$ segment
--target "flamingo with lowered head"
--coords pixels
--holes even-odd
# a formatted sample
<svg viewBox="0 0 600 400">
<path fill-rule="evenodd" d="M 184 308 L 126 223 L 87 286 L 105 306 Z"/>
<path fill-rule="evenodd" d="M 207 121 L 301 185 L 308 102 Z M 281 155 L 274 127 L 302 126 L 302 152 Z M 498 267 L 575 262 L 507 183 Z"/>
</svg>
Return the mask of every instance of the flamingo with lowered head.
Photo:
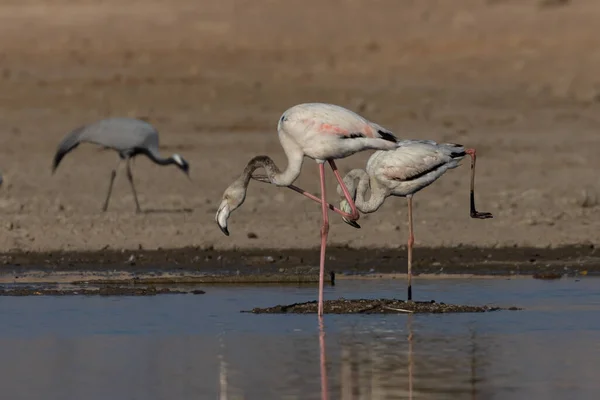
<svg viewBox="0 0 600 400">
<path fill-rule="evenodd" d="M 438 179 L 448 170 L 458 167 L 461 160 L 468 154 L 471 158 L 470 207 L 470 218 L 483 219 L 493 218 L 493 214 L 486 212 L 478 212 L 475 207 L 474 190 L 476 155 L 475 149 L 465 148 L 459 144 L 445 143 L 439 144 L 433 141 L 425 140 L 404 140 L 399 142 L 396 149 L 389 151 L 377 151 L 368 160 L 366 170 L 358 169 L 351 170 L 343 179 L 345 187 L 338 185 L 338 193 L 346 198 L 341 200 L 340 209 L 345 212 L 352 208 L 344 193 L 349 190 L 355 207 L 363 213 L 371 213 L 377 211 L 388 196 L 406 197 L 408 202 L 408 222 L 409 228 L 408 251 L 408 301 L 412 300 L 412 251 L 414 242 L 412 210 L 412 198 L 415 193 L 428 186 Z M 355 222 L 343 216 L 343 220 L 351 225 L 356 226 Z M 365 194 L 370 188 L 370 196 L 367 201 Z"/>
<path fill-rule="evenodd" d="M 215 217 L 217 223 L 225 235 L 229 235 L 227 221 L 230 214 L 244 203 L 249 181 L 253 178 L 279 186 L 288 187 L 320 203 L 322 207 L 322 217 L 319 286 L 318 315 L 323 316 L 323 293 L 325 252 L 329 228 L 328 215 L 329 208 L 342 215 L 349 224 L 358 227 L 355 221 L 359 218 L 359 214 L 350 195 L 343 182 L 334 160 L 347 157 L 357 152 L 369 149 L 388 150 L 395 149 L 398 145 L 398 140 L 390 131 L 340 106 L 321 103 L 307 103 L 294 106 L 283 113 L 278 122 L 278 134 L 280 142 L 288 159 L 288 164 L 285 170 L 281 171 L 269 156 L 258 156 L 251 159 L 240 176 L 226 189 Z M 305 155 L 318 163 L 320 177 L 321 199 L 291 184 L 299 177 Z M 326 160 L 331 167 L 345 197 L 349 208 L 349 212 L 343 212 L 329 205 L 325 198 L 325 182 L 324 177 Z M 266 176 L 251 176 L 257 168 L 265 168 Z"/>
</svg>

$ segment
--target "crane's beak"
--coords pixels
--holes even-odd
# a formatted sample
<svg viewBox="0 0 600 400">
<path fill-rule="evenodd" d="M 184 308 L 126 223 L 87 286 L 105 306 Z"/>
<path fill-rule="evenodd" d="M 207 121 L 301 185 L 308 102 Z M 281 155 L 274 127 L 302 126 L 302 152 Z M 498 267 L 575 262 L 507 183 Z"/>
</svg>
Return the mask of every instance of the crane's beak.
<svg viewBox="0 0 600 400">
<path fill-rule="evenodd" d="M 222 232 L 227 236 L 229 236 L 229 233 L 227 225 L 227 221 L 230 213 L 230 209 L 228 203 L 225 198 L 221 203 L 221 204 L 215 216 L 215 220 L 219 226 Z"/>
<path fill-rule="evenodd" d="M 187 163 L 182 166 L 181 167 L 178 163 L 177 166 L 179 167 L 189 180 L 191 180 L 190 174 L 189 171 L 189 163 L 188 165 Z"/>
</svg>

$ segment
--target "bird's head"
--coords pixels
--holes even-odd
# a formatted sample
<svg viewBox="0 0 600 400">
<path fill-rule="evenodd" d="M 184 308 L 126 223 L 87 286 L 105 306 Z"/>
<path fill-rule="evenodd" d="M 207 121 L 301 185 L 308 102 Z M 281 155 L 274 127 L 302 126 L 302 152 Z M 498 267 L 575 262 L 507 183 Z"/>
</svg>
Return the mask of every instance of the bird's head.
<svg viewBox="0 0 600 400">
<path fill-rule="evenodd" d="M 177 167 L 181 169 L 186 175 L 189 175 L 189 165 L 187 161 L 182 157 L 178 154 L 174 154 L 171 158 Z"/>
<path fill-rule="evenodd" d="M 246 193 L 244 186 L 240 181 L 236 181 L 225 190 L 217 212 L 215 216 L 215 220 L 224 234 L 229 236 L 229 232 L 227 226 L 227 221 L 231 213 L 236 209 L 241 206 L 245 199 Z"/>
</svg>

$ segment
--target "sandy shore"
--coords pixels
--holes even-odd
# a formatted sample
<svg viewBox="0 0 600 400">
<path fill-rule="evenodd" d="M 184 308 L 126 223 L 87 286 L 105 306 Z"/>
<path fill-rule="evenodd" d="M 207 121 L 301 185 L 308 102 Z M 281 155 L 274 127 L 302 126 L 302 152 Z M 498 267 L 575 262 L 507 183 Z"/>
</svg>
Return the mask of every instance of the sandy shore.
<svg viewBox="0 0 600 400">
<path fill-rule="evenodd" d="M 0 7 L 0 110 L 0 169 L 5 177 L 0 193 L 0 252 L 91 251 L 153 249 L 199 248 L 199 258 L 212 251 L 270 249 L 311 249 L 318 245 L 319 207 L 289 190 L 253 183 L 244 206 L 230 217 L 230 237 L 224 237 L 212 219 L 223 191 L 254 154 L 269 154 L 283 167 L 286 162 L 274 129 L 280 113 L 293 104 L 310 101 L 331 102 L 346 106 L 394 131 L 399 137 L 458 142 L 478 149 L 477 207 L 495 214 L 494 220 L 473 220 L 468 217 L 468 165 L 453 171 L 415 197 L 416 239 L 418 258 L 438 247 L 464 245 L 493 249 L 516 246 L 537 248 L 600 244 L 600 156 L 600 24 L 600 4 L 592 0 L 571 2 L 564 6 L 549 6 L 547 1 L 422 0 L 413 2 L 356 0 L 263 2 L 233 1 L 116 1 L 4 1 Z M 137 215 L 123 171 L 118 175 L 109 213 L 99 212 L 116 154 L 84 145 L 68 156 L 53 177 L 49 168 L 58 141 L 73 127 L 108 116 L 130 116 L 148 119 L 160 129 L 163 153 L 180 153 L 191 163 L 191 182 L 176 168 L 159 167 L 142 158 L 135 162 L 134 175 L 144 213 Z M 362 230 L 355 230 L 333 216 L 329 243 L 356 249 L 400 249 L 406 241 L 406 200 L 390 198 L 378 212 L 361 218 Z M 317 169 L 309 159 L 297 184 L 318 193 Z M 343 171 L 366 165 L 367 152 L 339 162 Z M 337 199 L 333 176 L 328 177 L 328 198 Z"/>
</svg>

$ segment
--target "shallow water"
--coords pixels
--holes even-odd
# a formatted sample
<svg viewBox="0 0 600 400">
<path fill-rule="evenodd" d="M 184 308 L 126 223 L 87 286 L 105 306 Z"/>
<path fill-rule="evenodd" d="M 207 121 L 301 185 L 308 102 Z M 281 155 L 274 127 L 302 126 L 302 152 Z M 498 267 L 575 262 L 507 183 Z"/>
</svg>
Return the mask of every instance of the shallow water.
<svg viewBox="0 0 600 400">
<path fill-rule="evenodd" d="M 2 321 L 0 328 L 0 378 L 2 399 L 323 399 L 402 399 L 407 398 L 464 399 L 595 399 L 600 388 L 600 290 L 600 279 L 544 281 L 529 279 L 464 279 L 416 280 L 414 288 L 417 299 L 463 304 L 518 305 L 527 310 L 475 314 L 431 315 L 326 315 L 321 344 L 319 324 L 315 315 L 258 315 L 239 313 L 244 309 L 312 300 L 316 297 L 316 286 L 204 286 L 206 295 L 170 295 L 147 297 L 0 297 Z M 326 298 L 404 297 L 405 281 L 344 280 L 326 290 Z M 326 369 L 320 368 L 324 357 Z"/>
</svg>

